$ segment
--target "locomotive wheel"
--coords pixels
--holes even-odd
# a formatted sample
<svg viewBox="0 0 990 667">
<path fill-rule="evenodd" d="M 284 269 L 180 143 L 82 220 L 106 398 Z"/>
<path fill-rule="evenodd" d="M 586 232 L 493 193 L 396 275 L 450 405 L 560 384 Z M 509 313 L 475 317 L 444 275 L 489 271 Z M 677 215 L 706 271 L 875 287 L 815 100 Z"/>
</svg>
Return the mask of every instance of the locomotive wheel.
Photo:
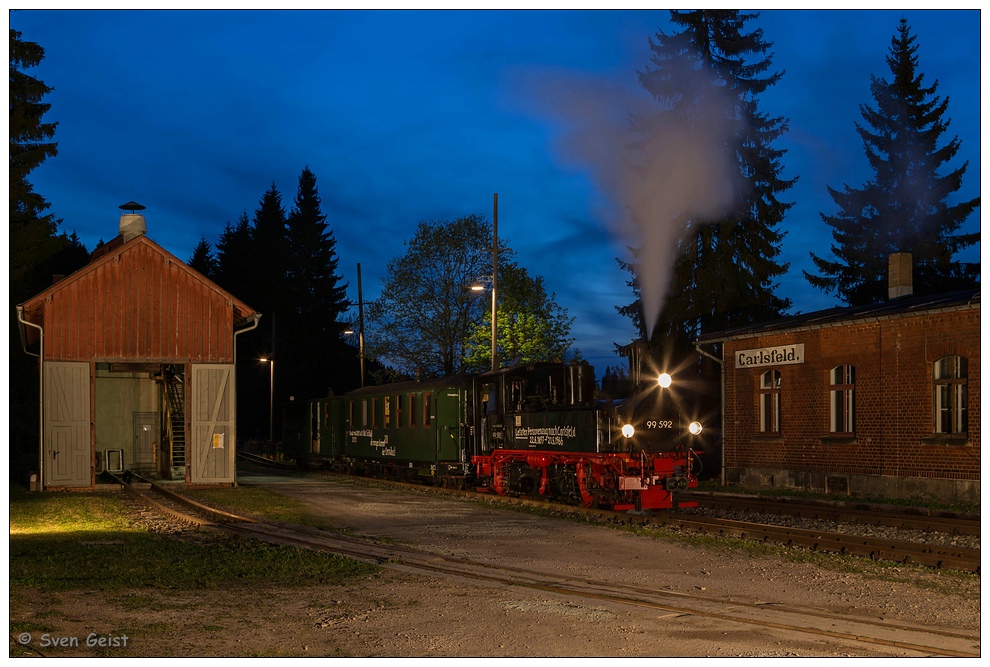
<svg viewBox="0 0 990 667">
<path fill-rule="evenodd" d="M 557 471 L 553 478 L 555 495 L 559 496 L 562 501 L 569 505 L 576 506 L 582 504 L 582 497 L 575 470 L 569 467 L 555 466 L 563 469 Z"/>
<path fill-rule="evenodd" d="M 578 484 L 578 488 L 581 498 L 581 502 L 582 506 L 591 509 L 597 508 L 599 503 L 599 497 L 589 491 L 587 483 L 591 477 L 590 472 L 586 466 L 578 463 L 575 478 Z"/>
</svg>

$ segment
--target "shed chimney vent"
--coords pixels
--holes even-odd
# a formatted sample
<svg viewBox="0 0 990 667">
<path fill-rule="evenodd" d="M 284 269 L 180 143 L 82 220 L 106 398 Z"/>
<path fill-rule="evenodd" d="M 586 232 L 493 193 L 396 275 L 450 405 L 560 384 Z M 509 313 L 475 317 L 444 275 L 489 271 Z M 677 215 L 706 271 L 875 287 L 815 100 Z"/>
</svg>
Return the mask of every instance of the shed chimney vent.
<svg viewBox="0 0 990 667">
<path fill-rule="evenodd" d="M 912 270 L 913 258 L 911 253 L 905 252 L 891 254 L 888 259 L 888 297 L 890 300 L 913 295 L 913 281 Z"/>
<path fill-rule="evenodd" d="M 131 213 L 125 213 L 121 216 L 119 224 L 119 233 L 124 243 L 140 235 L 144 235 L 147 231 L 145 217 L 137 212 L 144 210 L 144 206 L 133 201 L 128 202 L 118 207 Z"/>
</svg>

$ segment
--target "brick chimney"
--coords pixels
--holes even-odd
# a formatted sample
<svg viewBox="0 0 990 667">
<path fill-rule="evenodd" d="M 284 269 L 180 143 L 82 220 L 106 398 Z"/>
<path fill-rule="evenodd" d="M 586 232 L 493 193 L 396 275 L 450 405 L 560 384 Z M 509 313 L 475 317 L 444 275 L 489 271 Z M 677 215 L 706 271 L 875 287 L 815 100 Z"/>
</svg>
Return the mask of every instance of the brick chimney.
<svg viewBox="0 0 990 667">
<path fill-rule="evenodd" d="M 888 299 L 892 300 L 913 295 L 913 279 L 912 270 L 913 258 L 911 253 L 907 252 L 892 253 L 888 259 Z"/>
</svg>

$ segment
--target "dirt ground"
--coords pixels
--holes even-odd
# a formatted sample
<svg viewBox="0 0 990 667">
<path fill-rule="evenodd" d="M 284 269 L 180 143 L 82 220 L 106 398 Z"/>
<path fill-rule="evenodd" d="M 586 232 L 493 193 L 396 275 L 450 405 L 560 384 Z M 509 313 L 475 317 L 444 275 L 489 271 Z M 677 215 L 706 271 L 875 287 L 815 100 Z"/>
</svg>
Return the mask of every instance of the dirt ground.
<svg viewBox="0 0 990 667">
<path fill-rule="evenodd" d="M 145 590 L 105 595 L 91 590 L 11 599 L 11 618 L 59 628 L 46 641 L 35 635 L 23 647 L 11 636 L 11 655 L 228 656 L 443 657 L 610 657 L 863 656 L 902 655 L 895 649 L 839 646 L 812 635 L 791 636 L 778 630 L 697 617 L 686 619 L 658 610 L 648 611 L 595 600 L 582 601 L 539 590 L 410 574 L 385 567 L 381 573 L 341 586 L 257 589 L 232 583 L 225 591 L 177 592 Z M 312 512 L 347 534 L 377 537 L 441 555 L 639 585 L 689 594 L 772 604 L 794 604 L 862 616 L 957 629 L 980 628 L 980 579 L 896 568 L 884 570 L 883 580 L 872 573 L 850 573 L 717 547 L 703 548 L 674 539 L 653 539 L 610 528 L 443 498 L 427 493 L 389 490 L 361 481 L 318 481 L 296 478 L 244 478 L 242 484 L 264 483 L 268 489 L 301 499 Z M 76 646 L 55 647 L 58 638 Z"/>
</svg>

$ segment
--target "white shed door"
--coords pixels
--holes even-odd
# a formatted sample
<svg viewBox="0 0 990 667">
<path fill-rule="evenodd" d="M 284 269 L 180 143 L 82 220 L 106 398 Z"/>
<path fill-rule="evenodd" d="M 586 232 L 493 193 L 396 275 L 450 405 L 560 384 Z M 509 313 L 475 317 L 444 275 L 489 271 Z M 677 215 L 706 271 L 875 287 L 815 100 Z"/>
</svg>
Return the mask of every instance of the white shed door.
<svg viewBox="0 0 990 667">
<path fill-rule="evenodd" d="M 191 437 L 187 446 L 191 483 L 233 483 L 235 474 L 234 457 L 234 365 L 193 364 L 189 403 L 191 418 Z"/>
<path fill-rule="evenodd" d="M 43 461 L 45 486 L 87 487 L 92 485 L 92 461 L 90 387 L 90 364 L 85 362 L 49 362 L 44 364 L 44 391 L 43 414 L 44 432 Z"/>
</svg>

